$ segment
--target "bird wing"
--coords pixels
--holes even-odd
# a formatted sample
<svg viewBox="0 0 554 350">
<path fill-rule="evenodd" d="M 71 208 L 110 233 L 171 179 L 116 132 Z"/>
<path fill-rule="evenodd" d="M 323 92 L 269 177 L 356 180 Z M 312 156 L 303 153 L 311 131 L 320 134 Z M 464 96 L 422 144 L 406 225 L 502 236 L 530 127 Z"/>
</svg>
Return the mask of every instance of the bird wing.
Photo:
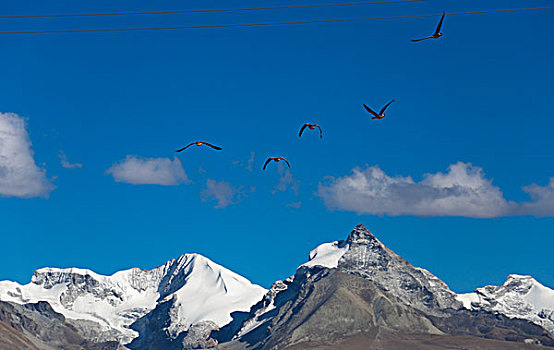
<svg viewBox="0 0 554 350">
<path fill-rule="evenodd" d="M 418 39 L 413 39 L 410 41 L 414 42 L 418 42 L 424 40 L 429 39 L 433 36 L 429 36 L 424 38 Z"/>
<path fill-rule="evenodd" d="M 322 138 L 322 130 L 320 126 L 318 124 L 317 127 L 319 130 L 320 134 L 320 138 Z"/>
<path fill-rule="evenodd" d="M 279 159 L 284 160 L 290 169 L 290 164 L 289 163 L 284 157 L 280 157 Z"/>
<path fill-rule="evenodd" d="M 379 114 L 382 115 L 389 105 L 395 101 L 394 99 L 393 99 L 382 108 Z"/>
<path fill-rule="evenodd" d="M 204 144 L 214 149 L 218 150 L 222 150 L 222 148 L 211 144 L 206 142 L 202 142 L 202 144 Z"/>
<path fill-rule="evenodd" d="M 184 147 L 176 151 L 176 152 L 180 152 L 186 149 L 192 145 L 196 143 L 194 142 L 191 143 Z"/>
<path fill-rule="evenodd" d="M 299 132 L 299 136 L 300 138 L 304 130 L 309 124 L 307 123 L 305 124 L 301 127 L 301 128 Z"/>
<path fill-rule="evenodd" d="M 443 14 L 438 24 L 438 25 L 434 34 L 437 35 L 439 34 L 442 26 L 443 21 L 445 17 L 445 12 L 443 12 Z"/>
<path fill-rule="evenodd" d="M 274 159 L 274 158 L 271 157 L 267 159 L 263 167 L 263 169 L 264 171 L 266 167 L 270 161 Z"/>
<path fill-rule="evenodd" d="M 363 104 L 364 108 L 370 113 L 375 116 L 378 116 L 378 114 L 376 113 L 367 106 L 368 105 Z"/>
</svg>

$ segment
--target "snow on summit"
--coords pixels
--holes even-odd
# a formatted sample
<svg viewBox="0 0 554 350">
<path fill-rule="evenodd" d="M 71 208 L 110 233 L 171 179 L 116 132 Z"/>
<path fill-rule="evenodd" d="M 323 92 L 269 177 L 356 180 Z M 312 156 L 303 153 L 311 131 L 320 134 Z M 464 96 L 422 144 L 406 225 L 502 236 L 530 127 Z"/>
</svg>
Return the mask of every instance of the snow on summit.
<svg viewBox="0 0 554 350">
<path fill-rule="evenodd" d="M 0 281 L 0 300 L 21 304 L 48 301 L 55 311 L 64 315 L 67 319 L 85 321 L 86 327 L 100 328 L 100 338 L 117 340 L 127 343 L 137 336 L 137 332 L 129 328 L 131 324 L 154 309 L 163 301 L 172 300 L 171 328 L 185 330 L 192 324 L 203 321 L 212 321 L 218 326 L 222 326 L 231 321 L 231 313 L 237 311 L 248 311 L 252 305 L 259 301 L 267 291 L 263 288 L 253 284 L 245 278 L 198 254 L 185 254 L 177 259 L 172 259 L 163 265 L 150 270 L 134 268 L 117 272 L 110 276 L 101 275 L 89 270 L 73 268 L 66 269 L 46 268 L 36 270 L 29 284 L 23 285 L 9 281 Z"/>
</svg>

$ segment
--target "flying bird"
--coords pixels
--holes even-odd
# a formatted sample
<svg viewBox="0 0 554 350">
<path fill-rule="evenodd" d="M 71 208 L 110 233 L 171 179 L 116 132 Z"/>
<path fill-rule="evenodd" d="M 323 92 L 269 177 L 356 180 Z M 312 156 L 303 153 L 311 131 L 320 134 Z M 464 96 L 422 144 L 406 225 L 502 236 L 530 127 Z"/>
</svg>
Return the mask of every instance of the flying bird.
<svg viewBox="0 0 554 350">
<path fill-rule="evenodd" d="M 445 12 L 444 12 L 439 22 L 435 32 L 433 35 L 424 38 L 418 39 L 412 39 L 412 42 L 416 42 L 428 39 L 436 39 L 440 38 L 443 34 L 440 32 L 443 21 L 445 16 Z"/>
<path fill-rule="evenodd" d="M 176 151 L 176 152 L 180 152 L 183 151 L 189 147 L 193 145 L 200 146 L 205 145 L 210 147 L 216 150 L 221 150 L 223 149 L 219 147 L 211 144 L 207 142 L 197 141 L 195 142 L 193 142 L 186 146 Z"/>
<path fill-rule="evenodd" d="M 271 157 L 267 159 L 263 167 L 263 170 L 265 170 L 267 165 L 272 161 L 278 162 L 282 160 L 284 160 L 290 169 L 290 165 L 288 161 L 283 157 Z"/>
<path fill-rule="evenodd" d="M 388 106 L 396 100 L 393 99 L 382 108 L 378 114 L 375 112 L 370 108 L 367 105 L 363 104 L 364 108 L 371 114 L 374 116 L 370 119 L 380 119 L 384 118 L 386 114 L 384 113 Z"/>
<path fill-rule="evenodd" d="M 311 130 L 314 130 L 315 128 L 319 128 L 320 138 L 322 138 L 322 131 L 319 125 L 320 124 L 315 124 L 305 123 L 301 128 L 299 132 L 299 136 L 300 138 L 305 128 L 307 127 Z"/>
</svg>

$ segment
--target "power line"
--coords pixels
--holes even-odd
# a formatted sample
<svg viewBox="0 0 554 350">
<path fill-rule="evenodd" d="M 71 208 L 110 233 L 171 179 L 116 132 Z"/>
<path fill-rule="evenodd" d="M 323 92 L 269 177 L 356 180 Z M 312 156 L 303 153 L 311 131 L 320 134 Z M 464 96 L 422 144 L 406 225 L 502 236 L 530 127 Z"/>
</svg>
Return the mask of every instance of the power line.
<svg viewBox="0 0 554 350">
<path fill-rule="evenodd" d="M 166 30 L 191 29 L 218 28 L 241 27 L 269 26 L 278 25 L 306 24 L 340 22 L 367 21 L 376 20 L 399 19 L 417 18 L 442 16 L 442 13 L 438 14 L 426 14 L 416 15 L 394 16 L 355 18 L 329 19 L 296 21 L 274 22 L 247 23 L 227 24 L 205 25 L 176 26 L 156 27 L 113 28 L 80 29 L 58 30 L 45 30 L 23 31 L 2 31 L 0 34 L 43 34 L 66 33 L 101 32 L 147 31 Z M 544 7 L 521 8 L 511 9 L 502 9 L 464 12 L 448 13 L 447 16 L 486 14 L 491 13 L 516 12 L 522 11 L 541 10 L 554 9 L 554 6 L 548 6 Z"/>
<path fill-rule="evenodd" d="M 219 9 L 202 9 L 184 10 L 162 11 L 123 12 L 105 13 L 89 13 L 67 14 L 55 14 L 33 15 L 4 15 L 0 16 L 0 19 L 12 19 L 35 18 L 49 18 L 72 17 L 84 17 L 107 16 L 141 15 L 183 14 L 188 13 L 224 12 L 243 11 L 266 10 L 289 9 L 313 8 L 324 7 L 332 7 L 355 6 L 381 4 L 407 3 L 412 2 L 420 2 L 426 0 L 388 0 L 386 1 L 356 2 L 348 3 L 315 4 L 305 5 L 274 6 L 270 7 L 233 8 Z"/>
</svg>

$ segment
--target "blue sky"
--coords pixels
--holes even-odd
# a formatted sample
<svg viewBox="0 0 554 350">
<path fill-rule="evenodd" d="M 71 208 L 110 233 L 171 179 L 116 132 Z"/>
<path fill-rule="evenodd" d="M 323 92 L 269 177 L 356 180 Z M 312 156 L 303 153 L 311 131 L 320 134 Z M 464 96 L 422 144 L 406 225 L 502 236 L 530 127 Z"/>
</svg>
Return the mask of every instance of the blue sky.
<svg viewBox="0 0 554 350">
<path fill-rule="evenodd" d="M 34 269 L 46 266 L 88 268 L 104 274 L 131 267 L 151 268 L 187 252 L 198 252 L 268 288 L 272 281 L 289 277 L 318 244 L 344 238 L 356 224 L 363 223 L 384 243 L 415 265 L 427 268 L 460 293 L 488 284 L 501 284 L 509 273 L 530 274 L 548 286 L 553 286 L 554 198 L 548 179 L 554 176 L 554 121 L 553 10 L 446 17 L 441 40 L 410 43 L 410 39 L 432 34 L 438 18 L 428 18 L 245 28 L 188 30 L 124 33 L 98 33 L 1 36 L 0 113 L 22 152 L 33 151 L 31 162 L 4 150 L 1 166 L 7 169 L 21 160 L 28 166 L 29 181 L 20 184 L 22 177 L 0 179 L 0 216 L 3 252 L 0 256 L 0 278 L 27 283 Z M 403 15 L 551 5 L 550 1 L 483 1 L 445 2 L 429 1 L 419 3 L 241 13 L 65 19 L 0 20 L 0 31 L 17 30 L 206 24 Z M 2 14 L 38 14 L 232 7 L 230 3 L 169 1 L 153 5 L 146 1 L 48 2 L 3 2 Z M 362 107 L 363 102 L 377 109 L 394 97 L 384 120 L 372 121 Z M 195 147 L 174 157 L 176 149 L 198 139 L 222 146 L 221 152 Z M 291 173 L 272 163 L 264 173 L 260 171 L 266 157 L 282 155 L 292 163 Z M 298 130 L 304 122 L 319 122 L 325 138 L 309 132 L 298 138 Z M 275 2 L 234 1 L 232 8 L 283 4 Z M 536 183 L 534 200 L 521 188 Z M 165 171 L 163 175 L 143 168 L 154 163 Z M 69 169 L 61 164 L 61 151 L 69 164 L 82 164 Z M 137 167 L 122 167 L 129 155 Z M 13 183 L 34 188 L 15 191 Z M 13 126 L 25 117 L 24 129 Z M 165 185 L 136 183 L 163 181 Z"/>
</svg>

